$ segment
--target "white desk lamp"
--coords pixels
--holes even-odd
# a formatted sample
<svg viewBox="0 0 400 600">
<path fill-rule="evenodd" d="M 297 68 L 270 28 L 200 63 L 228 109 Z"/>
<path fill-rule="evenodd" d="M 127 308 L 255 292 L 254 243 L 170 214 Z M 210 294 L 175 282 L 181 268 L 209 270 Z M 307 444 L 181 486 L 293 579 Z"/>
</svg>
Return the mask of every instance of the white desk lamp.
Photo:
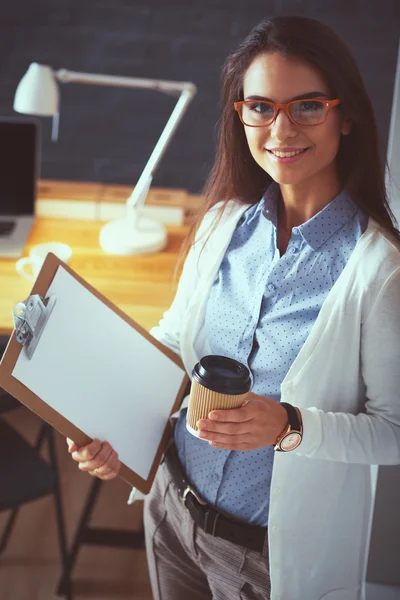
<svg viewBox="0 0 400 600">
<path fill-rule="evenodd" d="M 59 92 L 57 81 L 64 83 L 77 83 L 148 89 L 171 94 L 180 92 L 178 100 L 131 195 L 127 200 L 125 218 L 108 223 L 101 228 L 99 241 L 102 248 L 109 253 L 120 255 L 144 254 L 158 251 L 165 247 L 167 236 L 165 228 L 162 224 L 142 216 L 142 211 L 153 176 L 176 129 L 196 91 L 196 86 L 192 83 L 115 76 L 74 72 L 63 69 L 55 71 L 49 66 L 32 63 L 18 85 L 14 102 L 14 110 L 20 113 L 41 116 L 53 116 L 52 140 L 56 140 L 58 135 L 59 113 Z"/>
</svg>

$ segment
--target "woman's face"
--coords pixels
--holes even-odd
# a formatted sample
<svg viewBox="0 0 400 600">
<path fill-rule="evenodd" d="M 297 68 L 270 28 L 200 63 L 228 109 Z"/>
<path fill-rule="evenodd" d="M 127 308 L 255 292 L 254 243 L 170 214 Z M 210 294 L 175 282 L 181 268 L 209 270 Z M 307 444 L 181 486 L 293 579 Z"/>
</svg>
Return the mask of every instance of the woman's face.
<svg viewBox="0 0 400 600">
<path fill-rule="evenodd" d="M 321 178 L 325 173 L 329 177 L 336 176 L 335 158 L 338 151 L 341 135 L 349 133 L 349 126 L 345 122 L 338 107 L 329 110 L 325 123 L 314 126 L 299 126 L 292 123 L 283 110 L 280 110 L 275 121 L 270 125 L 258 128 L 244 126 L 245 133 L 251 153 L 255 161 L 279 184 L 296 185 Z M 285 58 L 278 52 L 259 55 L 254 59 L 244 76 L 244 99 L 249 99 L 254 96 L 277 103 L 285 103 L 294 99 L 307 98 L 334 99 L 324 78 L 317 69 L 297 57 Z M 274 151 L 297 151 L 305 150 L 287 163 L 274 155 Z"/>
</svg>

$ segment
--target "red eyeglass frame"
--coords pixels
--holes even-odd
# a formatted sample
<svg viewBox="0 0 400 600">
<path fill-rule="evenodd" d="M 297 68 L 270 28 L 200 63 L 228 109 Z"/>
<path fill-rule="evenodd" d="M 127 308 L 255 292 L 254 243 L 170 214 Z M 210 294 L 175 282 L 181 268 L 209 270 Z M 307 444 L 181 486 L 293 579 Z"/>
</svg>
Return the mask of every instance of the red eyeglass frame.
<svg viewBox="0 0 400 600">
<path fill-rule="evenodd" d="M 338 98 L 331 100 L 323 100 L 316 98 L 305 98 L 298 100 L 294 100 L 287 103 L 282 103 L 278 104 L 264 100 L 248 100 L 238 101 L 234 103 L 234 108 L 237 113 L 243 125 L 247 127 L 265 127 L 271 125 L 276 120 L 279 110 L 283 109 L 290 121 L 295 125 L 301 127 L 310 127 L 320 125 L 325 122 L 330 110 L 340 104 L 341 100 Z M 292 119 L 289 110 L 289 106 L 295 103 L 302 102 L 313 102 L 317 101 L 323 103 L 326 107 L 323 121 L 316 124 L 301 125 Z M 274 115 L 272 119 L 268 124 L 262 125 L 249 125 L 243 121 L 241 114 L 241 106 L 245 104 L 249 104 L 251 103 L 261 103 L 271 105 L 274 107 Z"/>
</svg>

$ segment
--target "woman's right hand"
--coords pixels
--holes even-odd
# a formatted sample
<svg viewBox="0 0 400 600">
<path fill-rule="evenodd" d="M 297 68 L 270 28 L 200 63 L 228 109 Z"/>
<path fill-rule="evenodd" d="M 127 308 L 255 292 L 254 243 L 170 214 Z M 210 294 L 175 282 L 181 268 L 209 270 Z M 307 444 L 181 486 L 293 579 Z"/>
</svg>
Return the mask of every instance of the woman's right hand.
<svg viewBox="0 0 400 600">
<path fill-rule="evenodd" d="M 67 437 L 68 450 L 72 457 L 78 464 L 79 469 L 83 471 L 87 471 L 90 475 L 95 476 L 103 480 L 110 480 L 116 477 L 120 470 L 121 464 L 115 451 L 108 442 L 101 443 L 97 438 L 87 445 L 80 448 L 71 440 Z"/>
</svg>

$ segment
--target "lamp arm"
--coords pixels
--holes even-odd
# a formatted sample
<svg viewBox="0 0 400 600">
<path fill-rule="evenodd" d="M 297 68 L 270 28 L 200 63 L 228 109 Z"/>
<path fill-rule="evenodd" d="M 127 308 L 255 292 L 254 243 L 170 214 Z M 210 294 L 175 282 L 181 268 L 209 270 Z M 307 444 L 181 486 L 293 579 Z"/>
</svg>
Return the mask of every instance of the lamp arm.
<svg viewBox="0 0 400 600">
<path fill-rule="evenodd" d="M 167 93 L 188 90 L 192 90 L 192 95 L 197 92 L 195 84 L 188 82 L 181 82 L 129 77 L 86 73 L 82 72 L 77 72 L 64 69 L 60 69 L 55 72 L 55 76 L 61 83 L 78 83 L 96 85 L 112 86 L 117 87 L 149 89 Z"/>
<path fill-rule="evenodd" d="M 166 93 L 181 92 L 177 102 L 144 168 L 132 193 L 127 200 L 127 214 L 136 221 L 140 215 L 140 208 L 144 205 L 153 176 L 190 102 L 197 91 L 196 86 L 190 82 L 180 82 L 107 75 L 83 73 L 61 69 L 55 72 L 56 78 L 63 83 L 77 83 L 101 85 L 107 86 L 149 89 Z"/>
<path fill-rule="evenodd" d="M 137 212 L 145 202 L 150 185 L 154 174 L 189 104 L 193 97 L 194 91 L 190 89 L 184 89 L 181 94 L 161 134 L 132 192 L 127 201 L 127 208 L 129 214 L 134 206 Z"/>
</svg>

